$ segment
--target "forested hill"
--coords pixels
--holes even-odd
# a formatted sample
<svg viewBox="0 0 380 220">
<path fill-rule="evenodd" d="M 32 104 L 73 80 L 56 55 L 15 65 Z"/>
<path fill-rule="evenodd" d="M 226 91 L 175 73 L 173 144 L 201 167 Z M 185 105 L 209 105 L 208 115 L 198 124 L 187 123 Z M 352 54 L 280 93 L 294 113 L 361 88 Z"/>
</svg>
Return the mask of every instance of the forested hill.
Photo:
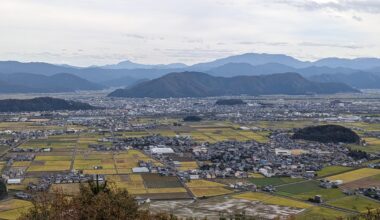
<svg viewBox="0 0 380 220">
<path fill-rule="evenodd" d="M 315 141 L 325 143 L 340 143 L 338 142 L 347 143 L 358 143 L 360 142 L 360 138 L 355 132 L 348 128 L 338 125 L 323 125 L 319 126 L 313 126 L 304 128 L 299 130 L 294 133 L 293 138 L 296 139 L 302 139 L 311 141 Z"/>
<path fill-rule="evenodd" d="M 18 112 L 41 111 L 45 111 L 66 110 L 89 110 L 97 108 L 86 103 L 71 101 L 60 99 L 48 97 L 38 97 L 40 98 L 26 99 L 10 99 L 0 100 L 0 112 Z"/>
<path fill-rule="evenodd" d="M 207 97 L 216 96 L 239 95 L 272 95 L 279 94 L 294 95 L 317 94 L 328 94 L 354 92 L 359 92 L 346 84 L 338 83 L 327 83 L 313 82 L 306 79 L 296 73 L 289 73 L 255 76 L 216 77 L 200 72 L 182 72 L 180 73 L 171 73 L 157 79 L 141 83 L 133 87 L 126 89 L 120 89 L 113 92 L 108 96 L 117 97 L 127 97 L 142 98 L 146 97 L 155 98 L 184 97 Z"/>
</svg>

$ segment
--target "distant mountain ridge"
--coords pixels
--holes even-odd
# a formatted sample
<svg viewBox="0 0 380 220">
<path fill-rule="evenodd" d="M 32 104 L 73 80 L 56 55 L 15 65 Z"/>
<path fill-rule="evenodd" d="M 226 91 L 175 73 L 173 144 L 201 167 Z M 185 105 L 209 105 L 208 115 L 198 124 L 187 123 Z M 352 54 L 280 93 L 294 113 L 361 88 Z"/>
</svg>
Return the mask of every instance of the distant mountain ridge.
<svg viewBox="0 0 380 220">
<path fill-rule="evenodd" d="M 65 73 L 48 76 L 36 74 L 26 73 L 16 73 L 12 74 L 0 74 L 0 93 L 16 93 L 20 92 L 25 93 L 45 93 L 68 92 L 72 92 L 82 90 L 100 90 L 105 87 L 94 83 L 93 83 L 81 78 L 74 75 Z"/>
<path fill-rule="evenodd" d="M 67 110 L 86 110 L 97 109 L 97 108 L 86 103 L 71 101 L 60 99 L 48 97 L 38 97 L 40 98 L 26 99 L 10 99 L 0 100 L 0 112 L 20 112 L 43 111 Z"/>
<path fill-rule="evenodd" d="M 328 94 L 346 92 L 358 92 L 358 91 L 344 84 L 334 83 L 320 83 L 310 81 L 295 73 L 289 73 L 268 75 L 256 76 L 237 76 L 228 78 L 212 76 L 201 72 L 182 72 L 180 73 L 171 73 L 159 78 L 144 82 L 127 89 L 119 89 L 109 94 L 112 97 L 125 97 L 142 98 L 146 97 L 155 98 L 186 97 L 206 97 L 232 95 L 266 95 L 283 94 L 292 95 L 317 94 Z"/>
<path fill-rule="evenodd" d="M 57 74 L 66 73 L 74 75 L 96 84 L 108 87 L 125 87 L 133 85 L 143 79 L 154 79 L 173 72 L 183 72 L 187 71 L 202 72 L 217 76 L 230 77 L 244 75 L 267 75 L 277 73 L 295 72 L 300 74 L 305 77 L 310 78 L 315 75 L 320 75 L 351 74 L 360 72 L 371 73 L 380 73 L 380 59 L 376 58 L 359 58 L 355 59 L 327 58 L 312 62 L 299 60 L 290 56 L 279 54 L 271 54 L 247 53 L 214 60 L 209 62 L 200 63 L 189 66 L 180 63 L 151 65 L 135 63 L 127 60 L 116 64 L 102 66 L 78 67 L 67 65 L 57 65 L 40 62 L 23 63 L 15 61 L 0 61 L 0 73 L 6 74 L 23 73 L 29 73 L 49 76 Z M 16 86 L 12 87 L 0 79 L 0 83 L 7 91 L 14 90 L 23 91 L 28 89 Z"/>
<path fill-rule="evenodd" d="M 311 76 L 309 79 L 314 81 L 321 82 L 337 82 L 344 83 L 358 89 L 380 89 L 380 72 L 379 74 L 364 72 L 354 72 L 356 73 L 346 74 L 324 74 Z"/>
<path fill-rule="evenodd" d="M 184 68 L 188 67 L 187 65 L 182 63 L 162 64 L 153 65 L 145 64 L 141 64 L 132 62 L 128 60 L 124 61 L 123 61 L 116 64 L 113 64 L 101 66 L 99 67 L 106 69 L 169 69 Z"/>
</svg>

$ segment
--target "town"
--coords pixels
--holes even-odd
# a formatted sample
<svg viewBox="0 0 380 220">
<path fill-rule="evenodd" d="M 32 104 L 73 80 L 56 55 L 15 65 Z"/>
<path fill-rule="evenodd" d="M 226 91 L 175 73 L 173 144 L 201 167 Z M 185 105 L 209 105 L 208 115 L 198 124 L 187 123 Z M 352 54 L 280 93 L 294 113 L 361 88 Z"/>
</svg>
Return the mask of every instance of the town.
<svg viewBox="0 0 380 220">
<path fill-rule="evenodd" d="M 0 218 L 7 219 L 7 213 L 21 212 L 30 205 L 29 201 L 35 192 L 61 190 L 69 196 L 79 192 L 79 185 L 91 179 L 114 182 L 118 187 L 126 188 L 143 208 L 154 212 L 167 211 L 184 218 L 204 216 L 206 210 L 211 219 L 245 210 L 248 215 L 258 215 L 269 219 L 277 217 L 321 215 L 326 218 L 355 215 L 380 206 L 380 100 L 373 92 L 352 95 L 318 96 L 258 96 L 222 97 L 226 100 L 244 100 L 238 104 L 225 104 L 218 102 L 221 98 L 120 99 L 101 96 L 68 94 L 65 98 L 88 103 L 101 109 L 91 110 L 9 113 L 2 113 L 0 117 L 0 131 L 2 177 L 6 183 L 8 191 L 7 200 L 0 202 L 16 208 L 0 211 Z M 331 124 L 344 126 L 357 133 L 362 140 L 358 143 L 330 142 L 326 143 L 294 138 L 293 134 L 305 127 Z"/>
</svg>

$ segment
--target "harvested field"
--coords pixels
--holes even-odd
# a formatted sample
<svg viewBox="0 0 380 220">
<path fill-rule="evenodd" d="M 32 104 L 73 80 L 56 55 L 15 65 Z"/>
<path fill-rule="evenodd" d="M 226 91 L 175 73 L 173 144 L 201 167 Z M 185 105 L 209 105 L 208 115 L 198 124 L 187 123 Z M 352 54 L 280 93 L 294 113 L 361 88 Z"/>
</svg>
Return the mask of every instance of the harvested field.
<svg viewBox="0 0 380 220">
<path fill-rule="evenodd" d="M 189 187 L 192 193 L 197 197 L 206 197 L 222 195 L 231 193 L 234 192 L 230 190 L 225 188 L 227 186 L 225 185 L 220 183 L 204 180 L 192 180 L 186 183 L 187 187 Z"/>
<path fill-rule="evenodd" d="M 354 190 L 360 188 L 361 188 L 380 187 L 380 175 L 377 175 L 365 178 L 364 178 L 354 181 L 341 185 L 340 188 L 347 190 Z"/>
<path fill-rule="evenodd" d="M 174 176 L 161 176 L 157 174 L 141 174 L 142 177 L 146 187 L 150 189 L 151 188 L 171 188 L 182 187 L 182 185 L 178 178 Z"/>
<path fill-rule="evenodd" d="M 342 183 L 347 183 L 358 180 L 364 178 L 372 176 L 379 175 L 380 173 L 380 169 L 362 168 L 362 169 L 351 171 L 345 173 L 332 176 L 331 176 L 326 179 L 331 180 L 341 180 L 344 182 Z"/>
</svg>

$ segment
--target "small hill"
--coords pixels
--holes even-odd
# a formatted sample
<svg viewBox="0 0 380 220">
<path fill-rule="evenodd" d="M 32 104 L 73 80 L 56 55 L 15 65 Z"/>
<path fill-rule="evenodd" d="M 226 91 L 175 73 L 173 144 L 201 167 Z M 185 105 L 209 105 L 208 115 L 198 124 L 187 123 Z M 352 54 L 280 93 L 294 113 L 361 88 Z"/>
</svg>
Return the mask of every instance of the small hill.
<svg viewBox="0 0 380 220">
<path fill-rule="evenodd" d="M 86 110 L 97 109 L 97 108 L 88 104 L 74 101 L 69 101 L 67 100 L 48 97 L 38 97 L 40 98 L 26 99 L 10 99 L 0 100 L 0 112 L 20 112 L 43 111 L 67 110 Z"/>
<path fill-rule="evenodd" d="M 146 97 L 155 98 L 186 97 L 208 97 L 217 96 L 240 95 L 244 94 L 249 95 L 272 95 L 279 94 L 294 95 L 317 94 L 328 94 L 354 92 L 358 91 L 344 84 L 338 83 L 322 83 L 309 81 L 296 73 L 289 73 L 255 76 L 237 76 L 228 78 L 222 77 L 216 77 L 200 72 L 183 72 L 179 73 L 171 73 L 159 78 L 145 82 L 139 84 L 130 88 L 116 90 L 108 95 L 112 97 L 127 97 L 142 98 Z"/>
<path fill-rule="evenodd" d="M 338 125 L 323 125 L 319 126 L 316 126 L 306 127 L 295 132 L 292 138 L 295 139 L 301 139 L 311 141 L 315 141 L 325 143 L 340 143 L 338 142 L 347 143 L 359 143 L 360 141 L 360 137 L 353 131 L 352 130 L 342 126 Z"/>
<path fill-rule="evenodd" d="M 215 104 L 218 105 L 231 105 L 229 106 L 236 105 L 246 105 L 247 103 L 240 99 L 221 99 L 217 100 Z"/>
</svg>

